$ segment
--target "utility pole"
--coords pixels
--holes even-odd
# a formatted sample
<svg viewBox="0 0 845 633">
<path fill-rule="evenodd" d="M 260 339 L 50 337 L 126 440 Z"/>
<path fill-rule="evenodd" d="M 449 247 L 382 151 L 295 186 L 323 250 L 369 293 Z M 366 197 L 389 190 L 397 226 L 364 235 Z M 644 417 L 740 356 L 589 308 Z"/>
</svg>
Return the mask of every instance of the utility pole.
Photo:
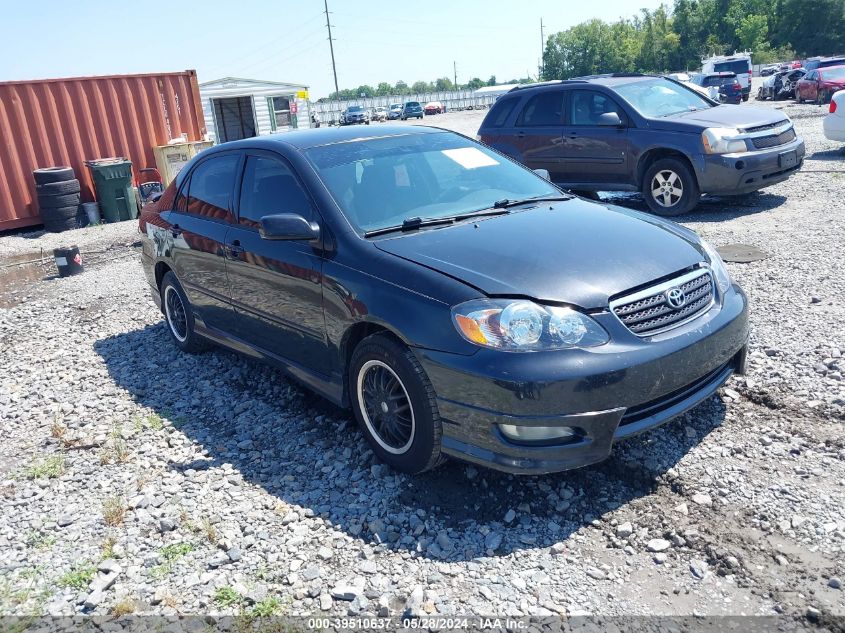
<svg viewBox="0 0 845 633">
<path fill-rule="evenodd" d="M 333 49 L 333 43 L 331 31 L 331 26 L 329 17 L 329 13 L 327 4 L 327 0 L 324 0 L 325 11 L 327 20 L 328 37 L 330 46 L 332 65 L 334 79 L 334 83 L 336 91 L 335 94 L 337 98 L 339 92 L 336 69 L 335 59 Z"/>
<path fill-rule="evenodd" d="M 457 80 L 456 63 L 457 62 L 453 61 L 454 85 L 454 87 L 457 91 L 458 85 Z"/>
<path fill-rule="evenodd" d="M 545 47 L 544 26 L 542 16 L 540 22 L 541 44 L 540 72 L 541 74 L 540 80 L 542 80 L 544 73 L 544 68 L 543 55 Z"/>
</svg>

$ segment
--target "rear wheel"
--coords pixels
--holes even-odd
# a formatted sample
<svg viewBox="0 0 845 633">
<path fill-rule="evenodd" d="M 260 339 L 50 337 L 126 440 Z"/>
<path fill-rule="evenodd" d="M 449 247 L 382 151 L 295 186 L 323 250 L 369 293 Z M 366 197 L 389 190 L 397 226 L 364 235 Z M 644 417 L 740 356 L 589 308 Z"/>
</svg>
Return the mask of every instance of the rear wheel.
<svg viewBox="0 0 845 633">
<path fill-rule="evenodd" d="M 646 171 L 642 182 L 641 191 L 650 210 L 654 213 L 661 216 L 677 216 L 688 212 L 697 205 L 700 195 L 696 180 L 690 168 L 683 161 L 673 158 L 664 158 L 656 161 L 650 165 Z"/>
<path fill-rule="evenodd" d="M 181 350 L 188 353 L 199 353 L 208 349 L 209 343 L 195 332 L 195 324 L 192 307 L 187 297 L 173 272 L 167 272 L 162 280 L 161 291 L 162 302 L 169 331 L 172 339 Z"/>
<path fill-rule="evenodd" d="M 446 459 L 441 452 L 442 426 L 432 385 L 419 362 L 409 349 L 391 337 L 384 334 L 374 334 L 360 342 L 353 353 L 349 368 L 348 388 L 355 417 L 362 431 L 378 458 L 400 472 L 416 474 L 436 467 Z"/>
</svg>

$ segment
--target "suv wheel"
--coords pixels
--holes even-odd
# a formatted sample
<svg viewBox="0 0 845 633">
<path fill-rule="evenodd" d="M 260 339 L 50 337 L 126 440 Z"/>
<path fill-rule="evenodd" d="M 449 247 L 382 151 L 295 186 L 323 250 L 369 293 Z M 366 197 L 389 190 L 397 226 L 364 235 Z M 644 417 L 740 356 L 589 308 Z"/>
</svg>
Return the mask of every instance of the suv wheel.
<svg viewBox="0 0 845 633">
<path fill-rule="evenodd" d="M 169 332 L 176 345 L 183 351 L 191 354 L 203 352 L 209 348 L 209 343 L 195 333 L 193 311 L 190 303 L 176 277 L 172 272 L 167 272 L 163 278 L 161 288 L 161 296 Z"/>
<path fill-rule="evenodd" d="M 672 158 L 665 158 L 653 162 L 646 171 L 642 183 L 642 193 L 649 208 L 653 213 L 663 216 L 676 216 L 681 215 L 689 211 L 697 205 L 700 195 L 696 180 L 689 167 L 680 160 Z"/>
<path fill-rule="evenodd" d="M 436 403 L 434 391 L 423 369 L 412 352 L 394 339 L 383 334 L 375 334 L 362 340 L 353 353 L 349 368 L 348 389 L 356 420 L 376 455 L 384 462 L 399 471 L 411 474 L 421 473 L 437 466 L 445 460 L 441 453 L 442 425 Z"/>
</svg>

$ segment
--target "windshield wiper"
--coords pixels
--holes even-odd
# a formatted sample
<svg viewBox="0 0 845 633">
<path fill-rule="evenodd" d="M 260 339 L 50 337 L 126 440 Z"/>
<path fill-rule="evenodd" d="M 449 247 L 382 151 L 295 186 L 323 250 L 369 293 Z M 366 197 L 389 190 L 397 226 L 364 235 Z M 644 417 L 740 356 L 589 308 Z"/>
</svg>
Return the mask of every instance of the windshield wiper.
<svg viewBox="0 0 845 633">
<path fill-rule="evenodd" d="M 364 237 L 369 237 L 401 231 L 401 232 L 416 230 L 420 228 L 431 226 L 450 224 L 455 222 L 455 216 L 449 216 L 449 217 L 429 218 L 414 217 L 405 219 L 400 225 L 385 227 L 371 230 L 364 233 Z"/>
<path fill-rule="evenodd" d="M 572 199 L 575 196 L 565 195 L 559 195 L 555 196 L 544 196 L 519 199 L 507 199 L 507 198 L 497 201 L 493 205 L 493 209 L 505 209 L 534 202 L 564 201 Z"/>
</svg>

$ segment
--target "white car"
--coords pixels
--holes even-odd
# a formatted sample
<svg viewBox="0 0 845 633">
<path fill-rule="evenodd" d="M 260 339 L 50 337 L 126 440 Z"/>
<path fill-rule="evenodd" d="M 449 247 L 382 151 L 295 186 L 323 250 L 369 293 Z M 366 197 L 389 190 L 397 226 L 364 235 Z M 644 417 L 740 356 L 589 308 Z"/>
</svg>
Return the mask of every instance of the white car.
<svg viewBox="0 0 845 633">
<path fill-rule="evenodd" d="M 845 90 L 841 90 L 834 93 L 831 99 L 829 107 L 829 113 L 823 118 L 823 127 L 826 138 L 834 141 L 845 142 Z"/>
</svg>

